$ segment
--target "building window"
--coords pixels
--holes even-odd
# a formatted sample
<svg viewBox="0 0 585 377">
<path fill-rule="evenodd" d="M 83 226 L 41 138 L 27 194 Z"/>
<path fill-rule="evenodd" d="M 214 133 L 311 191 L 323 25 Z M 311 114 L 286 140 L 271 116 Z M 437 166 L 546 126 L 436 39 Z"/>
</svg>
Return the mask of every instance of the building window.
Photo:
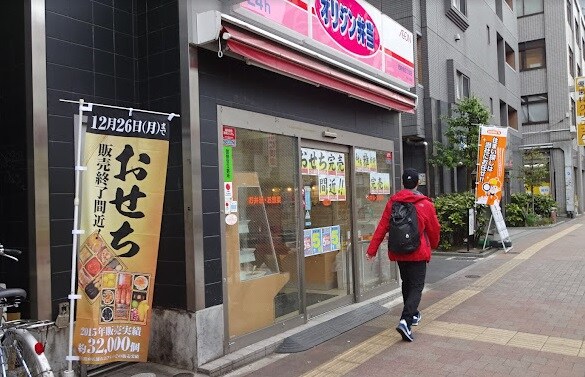
<svg viewBox="0 0 585 377">
<path fill-rule="evenodd" d="M 537 95 L 523 96 L 521 98 L 522 109 L 521 120 L 522 124 L 528 124 L 547 123 L 549 118 L 548 117 L 548 97 L 546 93 Z"/>
<path fill-rule="evenodd" d="M 457 72 L 456 99 L 459 100 L 463 98 L 468 98 L 470 95 L 470 82 L 469 77 L 468 77 L 460 72 Z"/>
<path fill-rule="evenodd" d="M 574 76 L 575 78 L 574 61 L 574 57 L 572 49 L 569 46 L 569 72 L 573 78 Z"/>
<path fill-rule="evenodd" d="M 423 53 L 422 38 L 421 36 L 417 36 L 416 45 L 417 51 L 417 83 L 422 85 L 423 83 L 423 56 L 422 58 Z"/>
<path fill-rule="evenodd" d="M 490 29 L 489 25 L 486 25 L 487 35 L 487 44 L 491 44 L 491 36 Z"/>
<path fill-rule="evenodd" d="M 467 0 L 451 0 L 452 2 L 452 6 L 460 11 L 462 14 L 467 15 L 467 9 L 466 4 Z"/>
<path fill-rule="evenodd" d="M 506 43 L 505 42 L 506 62 L 512 69 L 515 69 L 515 53 L 511 46 L 510 46 Z"/>
<path fill-rule="evenodd" d="M 571 101 L 571 124 L 570 128 L 573 129 L 573 127 L 576 127 L 576 104 L 574 100 L 572 98 Z"/>
<path fill-rule="evenodd" d="M 512 107 L 508 105 L 508 126 L 512 128 L 517 130 L 518 128 L 518 118 L 517 111 Z"/>
<path fill-rule="evenodd" d="M 516 0 L 516 13 L 518 17 L 526 16 L 538 13 L 543 13 L 543 0 Z"/>
<path fill-rule="evenodd" d="M 545 39 L 519 43 L 520 63 L 520 71 L 543 68 L 546 67 L 546 60 Z"/>
<path fill-rule="evenodd" d="M 572 30 L 572 4 L 570 0 L 567 0 L 567 21 L 569 24 Z"/>
<path fill-rule="evenodd" d="M 505 2 L 512 11 L 514 9 L 513 4 L 513 0 L 505 0 Z"/>
<path fill-rule="evenodd" d="M 494 112 L 493 103 L 493 99 L 491 96 L 489 100 L 490 106 L 490 114 L 492 114 L 493 116 Z"/>
</svg>

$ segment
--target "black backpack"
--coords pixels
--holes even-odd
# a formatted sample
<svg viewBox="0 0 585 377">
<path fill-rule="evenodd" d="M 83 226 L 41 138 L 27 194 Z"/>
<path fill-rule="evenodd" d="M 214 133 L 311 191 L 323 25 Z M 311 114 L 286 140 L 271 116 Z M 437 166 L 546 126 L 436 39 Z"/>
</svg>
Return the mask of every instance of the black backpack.
<svg viewBox="0 0 585 377">
<path fill-rule="evenodd" d="M 399 254 L 408 254 L 417 250 L 420 245 L 420 237 L 418 229 L 418 220 L 416 207 L 413 203 L 405 202 L 393 202 L 390 220 L 388 243 L 389 250 Z"/>
</svg>

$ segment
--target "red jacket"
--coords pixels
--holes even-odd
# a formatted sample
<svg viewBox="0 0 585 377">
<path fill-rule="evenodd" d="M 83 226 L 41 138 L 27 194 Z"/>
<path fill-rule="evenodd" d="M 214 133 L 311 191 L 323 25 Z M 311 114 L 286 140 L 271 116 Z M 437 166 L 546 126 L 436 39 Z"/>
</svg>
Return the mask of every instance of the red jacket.
<svg viewBox="0 0 585 377">
<path fill-rule="evenodd" d="M 391 261 L 430 261 L 431 257 L 431 250 L 438 246 L 440 237 L 440 225 L 438 221 L 434 205 L 428 197 L 410 189 L 403 189 L 391 197 L 388 201 L 386 205 L 381 218 L 370 242 L 367 252 L 370 256 L 376 256 L 379 247 L 389 230 L 389 222 L 392 205 L 394 201 L 408 202 L 415 203 L 417 211 L 418 223 L 418 228 L 420 235 L 420 247 L 415 251 L 408 254 L 398 254 L 388 249 L 388 255 Z"/>
</svg>

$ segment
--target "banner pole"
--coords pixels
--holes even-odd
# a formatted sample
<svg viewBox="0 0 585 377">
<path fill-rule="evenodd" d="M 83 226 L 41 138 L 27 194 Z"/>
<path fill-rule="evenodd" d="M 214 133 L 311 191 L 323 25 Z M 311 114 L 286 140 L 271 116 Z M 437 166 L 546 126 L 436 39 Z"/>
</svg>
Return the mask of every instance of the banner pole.
<svg viewBox="0 0 585 377">
<path fill-rule="evenodd" d="M 73 355 L 73 346 L 74 324 L 75 306 L 76 300 L 80 297 L 76 293 L 76 287 L 77 283 L 76 276 L 77 248 L 79 235 L 85 233 L 77 227 L 79 227 L 79 206 L 80 176 L 82 171 L 87 169 L 81 165 L 82 134 L 83 110 L 90 110 L 92 105 L 91 103 L 84 105 L 84 99 L 79 99 L 79 107 L 77 128 L 78 128 L 75 168 L 75 186 L 74 209 L 74 218 L 72 234 L 73 242 L 71 260 L 71 278 L 69 299 L 70 303 L 69 320 L 69 331 L 68 354 L 66 358 L 68 363 L 68 367 L 64 374 L 65 377 L 74 376 L 73 365 L 73 360 L 79 360 L 79 357 Z"/>
<path fill-rule="evenodd" d="M 486 248 L 487 241 L 489 236 L 489 233 L 491 228 L 491 224 L 493 217 L 493 215 L 490 215 L 490 219 L 488 223 L 488 225 L 486 229 L 486 233 L 484 238 L 484 242 L 483 249 L 481 250 L 485 250 Z"/>
</svg>

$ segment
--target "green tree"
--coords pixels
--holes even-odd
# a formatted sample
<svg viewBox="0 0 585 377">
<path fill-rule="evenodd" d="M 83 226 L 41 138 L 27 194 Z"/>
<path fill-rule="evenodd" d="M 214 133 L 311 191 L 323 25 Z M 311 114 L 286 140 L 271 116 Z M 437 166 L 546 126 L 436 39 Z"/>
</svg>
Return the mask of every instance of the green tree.
<svg viewBox="0 0 585 377">
<path fill-rule="evenodd" d="M 463 99 L 454 105 L 453 116 L 443 118 L 447 123 L 447 129 L 445 133 L 446 143 L 435 142 L 435 153 L 429 160 L 432 165 L 453 168 L 460 166 L 466 167 L 466 190 L 472 190 L 472 172 L 476 170 L 479 133 L 479 125 L 488 123 L 490 116 L 490 111 L 476 96 Z"/>
<path fill-rule="evenodd" d="M 534 213 L 535 200 L 534 187 L 539 186 L 549 178 L 548 160 L 548 156 L 544 153 L 536 149 L 529 149 L 524 151 L 523 156 L 523 166 L 520 173 L 520 178 L 523 180 L 524 184 L 529 190 L 531 194 L 531 199 L 532 213 Z"/>
</svg>

